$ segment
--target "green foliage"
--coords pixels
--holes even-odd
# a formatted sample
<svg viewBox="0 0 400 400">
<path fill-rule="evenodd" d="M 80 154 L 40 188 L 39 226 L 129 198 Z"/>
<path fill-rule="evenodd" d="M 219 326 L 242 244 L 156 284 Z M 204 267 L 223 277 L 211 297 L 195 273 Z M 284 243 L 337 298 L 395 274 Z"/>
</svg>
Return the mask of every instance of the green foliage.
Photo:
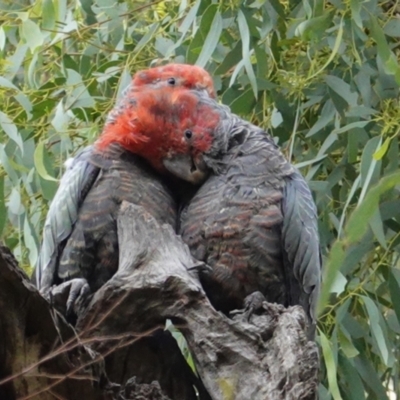
<svg viewBox="0 0 400 400">
<path fill-rule="evenodd" d="M 0 230 L 7 245 L 11 247 L 23 266 L 28 268 L 36 263 L 41 230 L 48 204 L 55 192 L 64 161 L 80 147 L 94 140 L 101 130 L 106 115 L 134 72 L 157 60 L 196 63 L 205 67 L 213 74 L 220 97 L 235 112 L 271 130 L 288 156 L 309 180 L 319 210 L 321 241 L 326 267 L 319 329 L 323 360 L 321 399 L 368 400 L 388 398 L 389 385 L 399 395 L 400 276 L 399 123 L 400 119 L 399 96 L 400 75 L 398 39 L 400 35 L 399 4 L 393 1 L 353 0 L 324 2 L 320 0 L 286 1 L 268 0 L 215 2 L 210 0 L 145 2 L 96 0 L 69 1 L 63 0 L 12 1 L 2 0 L 0 4 L 0 97 L 2 105 L 0 115 Z"/>
</svg>

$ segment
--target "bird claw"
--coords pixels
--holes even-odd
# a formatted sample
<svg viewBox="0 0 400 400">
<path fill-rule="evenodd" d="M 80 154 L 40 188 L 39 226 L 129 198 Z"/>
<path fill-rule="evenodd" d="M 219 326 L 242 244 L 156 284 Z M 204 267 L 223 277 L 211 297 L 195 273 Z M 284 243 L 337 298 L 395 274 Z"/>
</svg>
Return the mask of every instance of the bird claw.
<svg viewBox="0 0 400 400">
<path fill-rule="evenodd" d="M 196 261 L 192 266 L 188 268 L 188 271 L 195 271 L 198 273 L 208 273 L 212 272 L 212 267 L 205 263 L 201 261 Z"/>
<path fill-rule="evenodd" d="M 67 320 L 71 321 L 76 320 L 77 311 L 86 301 L 90 293 L 90 288 L 85 278 L 75 278 L 52 287 L 45 297 L 49 299 L 53 306 L 59 310 L 63 314 L 67 317 Z"/>
<path fill-rule="evenodd" d="M 259 291 L 255 291 L 249 295 L 244 299 L 244 309 L 234 310 L 229 313 L 230 317 L 235 317 L 233 316 L 241 315 L 243 320 L 249 322 L 252 315 L 257 312 L 264 310 L 264 302 L 266 302 L 265 296 Z"/>
<path fill-rule="evenodd" d="M 82 278 L 77 278 L 70 280 L 71 284 L 68 298 L 66 304 L 66 313 L 67 317 L 72 317 L 70 316 L 76 315 L 76 305 L 82 304 L 87 298 L 91 291 L 86 279 Z"/>
</svg>

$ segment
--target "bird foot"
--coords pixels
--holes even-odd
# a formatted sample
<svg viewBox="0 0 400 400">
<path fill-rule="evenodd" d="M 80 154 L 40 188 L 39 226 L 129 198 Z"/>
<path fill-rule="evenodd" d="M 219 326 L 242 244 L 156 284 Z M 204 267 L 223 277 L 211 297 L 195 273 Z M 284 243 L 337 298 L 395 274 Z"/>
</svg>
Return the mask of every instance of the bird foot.
<svg viewBox="0 0 400 400">
<path fill-rule="evenodd" d="M 241 315 L 246 322 L 250 322 L 250 319 L 253 314 L 264 310 L 264 304 L 266 301 L 266 299 L 262 293 L 258 291 L 256 291 L 247 296 L 244 300 L 244 309 L 234 310 L 229 313 L 230 317 L 232 318 L 235 316 Z"/>
<path fill-rule="evenodd" d="M 191 273 L 191 272 L 195 272 L 197 275 L 202 274 L 208 274 L 212 272 L 212 267 L 205 263 L 201 261 L 197 261 L 197 260 L 193 263 L 194 264 L 186 269 Z"/>
<path fill-rule="evenodd" d="M 59 285 L 53 286 L 47 296 L 53 305 L 63 314 L 64 314 L 69 322 L 75 321 L 78 314 L 78 310 L 82 308 L 86 303 L 91 292 L 90 288 L 85 278 L 74 278 Z"/>
</svg>

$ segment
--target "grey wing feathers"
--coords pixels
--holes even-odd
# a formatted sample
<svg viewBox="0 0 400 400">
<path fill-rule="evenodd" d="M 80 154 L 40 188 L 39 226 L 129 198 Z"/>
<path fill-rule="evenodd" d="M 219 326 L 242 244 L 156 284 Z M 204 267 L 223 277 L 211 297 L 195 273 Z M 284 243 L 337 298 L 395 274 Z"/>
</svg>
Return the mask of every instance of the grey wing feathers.
<svg viewBox="0 0 400 400">
<path fill-rule="evenodd" d="M 314 324 L 316 320 L 315 312 L 320 289 L 321 279 L 321 262 L 317 218 L 317 211 L 309 188 L 306 182 L 297 169 L 294 174 L 287 178 L 282 201 L 283 224 L 282 229 L 282 236 L 285 266 L 285 271 L 290 297 L 290 305 L 299 304 L 303 306 L 312 322 Z"/>
<path fill-rule="evenodd" d="M 56 269 L 59 257 L 64 243 L 71 233 L 74 225 L 78 217 L 78 211 L 84 199 L 98 176 L 100 169 L 89 162 L 93 150 L 92 146 L 88 146 L 68 164 L 67 169 L 61 179 L 59 187 L 49 209 L 46 219 L 43 231 L 43 238 L 42 245 L 36 269 L 36 286 L 44 293 L 48 291 L 54 283 Z"/>
</svg>

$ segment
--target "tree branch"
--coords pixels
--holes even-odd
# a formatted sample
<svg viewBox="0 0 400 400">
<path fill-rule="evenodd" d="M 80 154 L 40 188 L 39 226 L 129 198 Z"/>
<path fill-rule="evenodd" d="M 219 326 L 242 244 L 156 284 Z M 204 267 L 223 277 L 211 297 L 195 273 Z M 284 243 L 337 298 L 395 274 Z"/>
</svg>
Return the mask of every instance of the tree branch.
<svg viewBox="0 0 400 400">
<path fill-rule="evenodd" d="M 122 207 L 118 221 L 118 229 L 120 256 L 120 269 L 93 297 L 91 302 L 78 321 L 78 326 L 82 333 L 89 329 L 98 336 L 110 336 L 124 332 L 134 332 L 140 335 L 162 325 L 168 317 L 178 326 L 187 340 L 199 373 L 211 397 L 216 400 L 229 398 L 242 399 L 315 399 L 318 383 L 317 375 L 319 362 L 316 344 L 307 340 L 305 316 L 301 307 L 291 307 L 287 309 L 279 305 L 263 303 L 264 311 L 261 315 L 253 315 L 249 323 L 239 316 L 232 320 L 215 311 L 206 297 L 196 276 L 196 265 L 187 248 L 168 225 L 159 226 L 152 216 L 140 207 L 125 203 Z"/>
</svg>

